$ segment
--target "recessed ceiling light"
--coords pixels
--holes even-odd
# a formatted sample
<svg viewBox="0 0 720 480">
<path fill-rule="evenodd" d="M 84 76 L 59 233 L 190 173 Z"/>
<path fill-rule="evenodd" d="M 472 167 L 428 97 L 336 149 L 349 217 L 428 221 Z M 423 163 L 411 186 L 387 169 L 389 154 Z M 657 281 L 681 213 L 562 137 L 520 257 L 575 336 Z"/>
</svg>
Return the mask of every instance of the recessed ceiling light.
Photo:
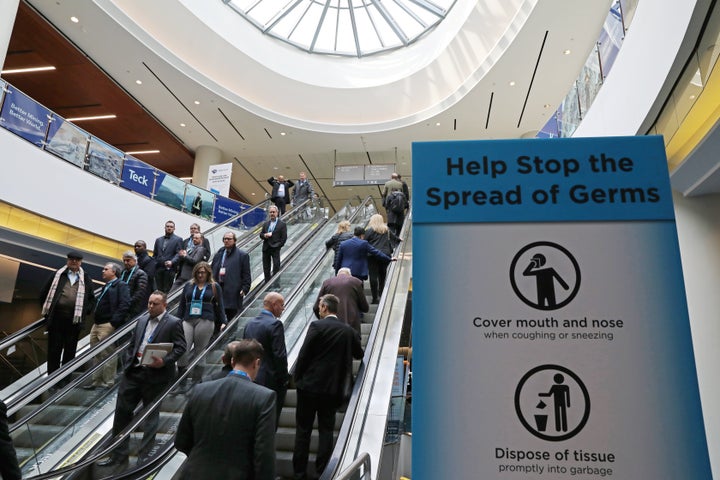
<svg viewBox="0 0 720 480">
<path fill-rule="evenodd" d="M 254 196 L 257 194 L 254 192 L 252 192 L 251 195 Z"/>
<path fill-rule="evenodd" d="M 434 125 L 439 126 L 442 124 L 440 122 L 435 122 L 437 123 Z"/>
<path fill-rule="evenodd" d="M 200 103 L 200 101 L 196 100 L 193 102 L 197 105 L 201 104 Z"/>
<path fill-rule="evenodd" d="M 564 56 L 565 55 L 569 55 L 571 52 L 571 50 L 569 49 L 567 49 L 563 51 Z"/>
<path fill-rule="evenodd" d="M 0 73 L 4 74 L 25 73 L 29 73 L 47 71 L 52 71 L 57 69 L 53 66 L 42 66 L 40 67 L 30 67 L 26 68 L 10 69 L 2 70 Z"/>
<path fill-rule="evenodd" d="M 515 86 L 516 82 L 514 81 L 510 81 L 509 84 L 511 86 Z"/>
<path fill-rule="evenodd" d="M 142 81 L 138 79 L 135 83 L 139 85 L 143 84 L 142 83 Z"/>
<path fill-rule="evenodd" d="M 181 128 L 182 127 L 185 127 L 187 125 L 184 123 L 180 123 Z"/>
<path fill-rule="evenodd" d="M 286 132 L 281 132 L 280 134 L 281 136 L 285 136 L 286 134 Z"/>
<path fill-rule="evenodd" d="M 544 108 L 549 108 L 552 106 L 549 104 L 544 104 Z"/>
<path fill-rule="evenodd" d="M 116 115 L 112 114 L 108 115 L 104 115 L 90 116 L 83 117 L 67 118 L 64 120 L 74 122 L 82 121 L 97 120 L 108 119 L 112 119 L 116 118 Z"/>
<path fill-rule="evenodd" d="M 73 23 L 78 23 L 79 21 L 79 19 L 77 17 L 73 16 L 71 16 L 70 19 Z"/>
<path fill-rule="evenodd" d="M 689 98 L 689 99 L 694 100 L 696 97 L 696 95 L 692 94 L 694 95 L 690 95 Z"/>
<path fill-rule="evenodd" d="M 155 149 L 150 150 L 129 151 L 128 151 L 124 153 L 134 155 L 145 154 L 151 154 L 160 153 L 160 150 L 156 149 Z"/>
<path fill-rule="evenodd" d="M 280 168 L 276 166 L 273 167 L 274 170 L 278 170 Z"/>
</svg>

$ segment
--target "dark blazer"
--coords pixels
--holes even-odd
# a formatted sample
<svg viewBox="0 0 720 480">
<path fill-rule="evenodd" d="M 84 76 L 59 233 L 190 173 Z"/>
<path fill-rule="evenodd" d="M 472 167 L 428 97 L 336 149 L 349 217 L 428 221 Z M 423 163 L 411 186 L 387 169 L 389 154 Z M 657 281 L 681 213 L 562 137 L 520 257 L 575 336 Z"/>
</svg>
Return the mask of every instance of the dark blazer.
<svg viewBox="0 0 720 480">
<path fill-rule="evenodd" d="M 5 480 L 20 480 L 22 477 L 18 462 L 16 453 L 9 431 L 7 415 L 7 408 L 4 402 L 0 401 L 0 477 Z"/>
<path fill-rule="evenodd" d="M 203 236 L 203 240 L 202 245 L 205 249 L 205 254 L 202 259 L 204 261 L 208 261 L 211 255 L 211 249 L 210 244 L 208 238 Z M 183 249 L 188 250 L 192 243 L 192 239 L 193 238 L 189 237 L 183 240 Z"/>
<path fill-rule="evenodd" d="M 341 243 L 338 249 L 337 262 L 338 268 L 346 267 L 350 268 L 353 276 L 363 280 L 368 279 L 368 266 L 367 257 L 370 255 L 383 259 L 389 262 L 391 258 L 375 248 L 366 241 L 355 236 Z"/>
<path fill-rule="evenodd" d="M 94 292 L 95 286 L 90 276 L 83 270 L 85 287 L 85 295 L 83 303 L 83 310 L 81 323 L 84 323 L 86 318 L 95 308 L 95 297 Z M 68 280 L 66 272 L 60 278 L 53 298 L 51 304 L 50 309 L 46 317 L 48 327 L 51 325 L 55 311 L 56 306 L 61 293 Z M 41 291 L 39 297 L 42 305 L 47 297 L 55 274 L 54 272 Z"/>
<path fill-rule="evenodd" d="M 249 254 L 235 246 L 226 256 L 224 264 L 226 271 L 222 281 L 224 308 L 235 310 L 239 310 L 242 306 L 242 298 L 239 292 L 249 293 L 252 282 Z M 222 263 L 223 252 L 227 249 L 221 248 L 214 256 L 212 262 L 212 270 L 214 281 L 221 282 L 219 274 Z"/>
<path fill-rule="evenodd" d="M 128 284 L 130 295 L 130 305 L 126 318 L 131 319 L 147 308 L 150 291 L 148 275 L 138 264 L 132 274 L 127 270 L 123 270 L 120 277 L 121 280 Z"/>
<path fill-rule="evenodd" d="M 284 198 L 286 203 L 290 203 L 290 190 L 295 184 L 290 180 L 285 180 L 284 182 L 280 182 L 276 179 L 274 177 L 270 177 L 267 181 L 272 187 L 271 199 L 278 198 L 279 196 L 278 192 L 280 184 L 283 183 L 285 184 L 285 193 Z"/>
<path fill-rule="evenodd" d="M 299 353 L 293 377 L 297 388 L 305 391 L 342 397 L 345 379 L 352 374 L 352 358 L 361 359 L 363 354 L 359 333 L 335 316 L 328 316 L 325 318 L 311 322 L 304 342 Z"/>
<path fill-rule="evenodd" d="M 176 267 L 179 257 L 177 254 L 183 247 L 183 242 L 182 238 L 175 234 L 173 234 L 166 240 L 164 251 L 162 247 L 164 236 L 158 237 L 155 241 L 153 252 L 153 257 L 156 262 L 156 268 L 164 268 L 164 262 L 169 260 L 173 262 L 173 267 Z"/>
<path fill-rule="evenodd" d="M 332 294 L 338 297 L 340 301 L 338 308 L 338 318 L 354 328 L 356 331 L 360 332 L 360 322 L 361 324 L 360 312 L 369 312 L 369 305 L 365 295 L 362 281 L 357 278 L 350 275 L 341 275 L 329 278 L 324 281 L 319 292 L 313 308 L 315 314 L 319 319 L 319 306 L 320 298 L 326 294 Z"/>
<path fill-rule="evenodd" d="M 268 311 L 263 309 L 257 317 L 248 321 L 244 330 L 243 339 L 255 339 L 263 345 L 264 353 L 255 382 L 275 390 L 286 387 L 289 377 L 287 366 L 287 355 L 283 323 L 277 319 Z"/>
<path fill-rule="evenodd" d="M 234 479 L 275 480 L 275 392 L 248 379 L 234 374 L 222 379 L 196 384 L 180 420 L 175 439 L 175 447 L 188 455 L 180 479 L 216 478 L 230 480 Z"/>
<path fill-rule="evenodd" d="M 128 285 L 119 279 L 116 279 L 109 284 L 102 288 L 105 293 L 101 293 L 98 299 L 95 311 L 94 324 L 111 323 L 113 327 L 117 329 L 125 322 L 130 305 L 130 291 Z"/>
<path fill-rule="evenodd" d="M 153 374 L 149 376 L 150 383 L 169 382 L 175 378 L 176 372 L 176 362 L 185 352 L 187 347 L 183 331 L 182 321 L 166 311 L 163 315 L 153 335 L 152 343 L 173 343 L 173 348 L 164 359 L 164 366 L 160 368 L 147 368 Z M 131 368 L 141 345 L 149 318 L 149 313 L 145 312 L 138 320 L 129 344 L 123 355 L 123 372 Z"/>
<path fill-rule="evenodd" d="M 151 257 L 145 252 L 137 256 L 137 260 L 138 264 L 142 270 L 146 272 L 149 280 L 149 285 L 152 285 L 154 277 L 157 267 L 155 259 Z M 147 289 L 151 290 L 151 286 Z M 152 293 L 151 291 L 148 293 Z"/>
<path fill-rule="evenodd" d="M 260 235 L 263 242 L 262 250 L 265 251 L 270 248 L 281 248 L 287 242 L 287 226 L 282 220 L 278 219 L 275 229 L 272 235 L 269 239 L 264 238 L 264 234 L 269 231 L 270 222 L 269 220 L 263 223 L 262 229 Z"/>
<path fill-rule="evenodd" d="M 365 240 L 373 246 L 387 255 L 392 255 L 396 246 L 398 245 L 401 240 L 392 231 L 388 230 L 385 234 L 380 234 L 376 232 L 371 228 L 368 228 L 365 233 Z"/>
</svg>

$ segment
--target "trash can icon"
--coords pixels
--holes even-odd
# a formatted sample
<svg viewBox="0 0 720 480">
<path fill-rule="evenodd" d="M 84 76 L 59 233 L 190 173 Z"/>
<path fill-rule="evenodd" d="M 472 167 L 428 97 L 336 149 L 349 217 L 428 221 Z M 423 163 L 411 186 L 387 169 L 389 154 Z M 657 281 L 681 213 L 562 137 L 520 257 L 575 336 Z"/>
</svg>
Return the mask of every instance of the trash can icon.
<svg viewBox="0 0 720 480">
<path fill-rule="evenodd" d="M 539 414 L 534 415 L 537 431 L 542 432 L 546 431 L 548 416 L 543 414 L 541 415 Z"/>
</svg>

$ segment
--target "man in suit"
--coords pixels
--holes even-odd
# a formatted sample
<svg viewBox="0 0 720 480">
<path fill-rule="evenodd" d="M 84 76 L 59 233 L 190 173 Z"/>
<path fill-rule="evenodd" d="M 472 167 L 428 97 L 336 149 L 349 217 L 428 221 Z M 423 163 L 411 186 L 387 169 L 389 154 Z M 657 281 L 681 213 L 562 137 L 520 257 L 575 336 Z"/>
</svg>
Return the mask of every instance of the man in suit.
<svg viewBox="0 0 720 480">
<path fill-rule="evenodd" d="M 195 223 L 192 223 L 189 228 L 190 232 L 189 237 L 183 240 L 183 248 L 188 254 L 191 253 L 194 248 L 193 238 L 196 233 L 202 233 L 199 224 Z M 202 245 L 206 251 L 202 258 L 203 261 L 208 261 L 211 255 L 211 249 L 210 244 L 208 239 L 203 235 Z"/>
<path fill-rule="evenodd" d="M 287 180 L 281 175 L 276 178 L 271 176 L 267 181 L 272 186 L 271 201 L 278 207 L 280 214 L 284 214 L 286 204 L 290 203 L 290 189 L 294 184 L 291 180 Z"/>
<path fill-rule="evenodd" d="M 344 322 L 337 317 L 339 299 L 334 295 L 328 294 L 320 298 L 319 307 L 320 320 L 312 322 L 298 356 L 294 374 L 294 378 L 297 388 L 296 433 L 293 460 L 295 480 L 303 480 L 307 478 L 307 467 L 311 434 L 316 414 L 318 419 L 319 441 L 315 465 L 317 475 L 322 474 L 330 458 L 333 446 L 333 434 L 336 411 L 347 398 L 352 386 L 352 358 L 360 359 L 363 355 L 359 334 Z"/>
<path fill-rule="evenodd" d="M 261 343 L 265 354 L 255 381 L 259 384 L 274 390 L 276 394 L 277 419 L 279 420 L 286 394 L 289 377 L 287 365 L 287 355 L 283 323 L 278 319 L 284 310 L 284 299 L 282 295 L 276 292 L 268 292 L 264 298 L 263 307 L 259 315 L 247 323 L 244 330 L 243 339 L 254 339 Z"/>
<path fill-rule="evenodd" d="M 147 274 L 148 280 L 147 293 L 148 299 L 151 292 L 155 290 L 155 274 L 157 269 L 155 259 L 148 255 L 146 242 L 142 240 L 137 240 L 134 245 L 134 250 L 137 257 L 137 263 L 142 270 Z M 147 301 L 145 301 L 142 308 L 145 308 Z"/>
<path fill-rule="evenodd" d="M 81 267 L 83 255 L 76 251 L 70 251 L 67 255 L 67 264 L 55 272 L 54 276 L 50 278 L 40 293 L 39 298 L 43 299 L 42 314 L 47 320 L 48 343 L 47 366 L 47 373 L 51 374 L 60 367 L 61 359 L 63 365 L 75 358 L 79 334 L 87 316 L 92 312 L 95 304 L 94 286 L 90 277 Z"/>
<path fill-rule="evenodd" d="M 133 319 L 143 311 L 147 306 L 147 301 L 151 292 L 149 284 L 148 274 L 138 265 L 136 252 L 129 250 L 123 253 L 122 260 L 125 268 L 120 275 L 120 280 L 128 285 L 130 293 L 130 305 L 127 315 L 128 320 Z"/>
<path fill-rule="evenodd" d="M 337 314 L 339 319 L 344 321 L 360 333 L 361 318 L 360 313 L 367 313 L 369 310 L 369 305 L 365 296 L 362 281 L 352 276 L 349 268 L 345 267 L 340 269 L 335 277 L 328 278 L 323 283 L 313 308 L 316 317 L 320 318 L 319 311 L 320 299 L 326 294 L 332 294 L 337 296 L 340 301 Z"/>
<path fill-rule="evenodd" d="M 111 335 L 114 331 L 125 323 L 130 305 L 130 293 L 128 285 L 119 279 L 122 269 L 118 264 L 110 262 L 105 265 L 102 270 L 102 279 L 106 282 L 98 298 L 95 310 L 94 321 L 90 331 L 90 347 L 94 346 Z M 105 362 L 104 367 L 93 374 L 92 383 L 86 386 L 85 389 L 107 388 L 113 385 L 117 366 L 116 360 Z M 110 353 L 107 349 L 95 356 L 94 362 L 100 363 L 108 357 Z"/>
<path fill-rule="evenodd" d="M 182 247 L 182 238 L 175 234 L 175 224 L 172 220 L 165 223 L 165 235 L 157 238 L 154 245 L 153 252 L 153 257 L 156 263 L 155 280 L 155 285 L 157 289 L 167 293 L 172 286 L 179 258 L 178 254 Z"/>
<path fill-rule="evenodd" d="M 22 477 L 18 462 L 16 453 L 9 431 L 7 415 L 7 408 L 5 403 L 0 400 L 0 477 L 4 480 L 20 480 Z"/>
<path fill-rule="evenodd" d="M 270 206 L 268 210 L 269 212 L 269 219 L 263 224 L 260 236 L 263 242 L 262 253 L 264 276 L 265 283 L 269 281 L 271 277 L 270 270 L 270 264 L 272 259 L 272 275 L 275 275 L 280 269 L 280 251 L 286 242 L 287 238 L 287 227 L 285 223 L 278 218 L 278 208 L 274 206 Z"/>
<path fill-rule="evenodd" d="M 363 281 L 368 278 L 368 264 L 367 257 L 370 255 L 380 258 L 388 262 L 395 260 L 371 245 L 364 239 L 365 229 L 359 225 L 354 231 L 354 237 L 341 243 L 338 249 L 337 262 L 340 268 L 344 267 L 349 268 L 353 276 Z"/>
<path fill-rule="evenodd" d="M 113 427 L 113 435 L 118 435 L 132 420 L 134 410 L 141 401 L 146 406 L 154 402 L 160 393 L 168 387 L 176 377 L 176 362 L 185 352 L 186 344 L 181 320 L 167 312 L 167 297 L 164 292 L 157 290 L 151 294 L 148 303 L 148 311 L 139 318 L 128 346 L 123 355 L 123 373 L 118 392 Z M 159 423 L 159 411 L 155 410 L 145 421 L 143 438 L 138 457 L 142 459 L 151 449 Z M 107 467 L 127 464 L 129 452 L 129 437 L 112 452 L 109 458 L 98 463 L 99 467 Z M 141 359 L 146 346 L 152 343 L 172 343 L 172 350 L 165 357 L 152 356 L 150 364 L 142 365 Z"/>
<path fill-rule="evenodd" d="M 296 206 L 309 199 L 316 196 L 312 186 L 307 179 L 306 172 L 299 172 L 299 179 L 295 186 L 293 191 L 292 204 Z"/>
<path fill-rule="evenodd" d="M 249 293 L 252 281 L 249 256 L 245 251 L 236 247 L 236 233 L 227 230 L 223 235 L 223 246 L 214 256 L 212 262 L 212 270 L 213 278 L 221 285 L 224 305 L 227 320 L 230 321 L 242 307 L 245 295 Z"/>
<path fill-rule="evenodd" d="M 205 259 L 207 251 L 204 246 L 204 235 L 198 232 L 192 235 L 191 243 L 192 247 L 185 247 L 179 251 L 178 256 L 179 257 L 178 264 L 179 262 L 178 274 L 172 288 L 175 289 L 182 287 L 186 282 L 192 278 L 192 273 L 194 268 L 197 263 Z"/>
<path fill-rule="evenodd" d="M 268 480 L 275 480 L 275 394 L 272 390 L 252 382 L 260 368 L 263 348 L 256 340 L 241 340 L 234 351 L 232 359 L 233 370 L 225 378 L 197 385 L 192 393 L 179 423 L 174 446 L 188 456 L 182 472 L 178 478 L 185 479 L 218 478 Z"/>
</svg>

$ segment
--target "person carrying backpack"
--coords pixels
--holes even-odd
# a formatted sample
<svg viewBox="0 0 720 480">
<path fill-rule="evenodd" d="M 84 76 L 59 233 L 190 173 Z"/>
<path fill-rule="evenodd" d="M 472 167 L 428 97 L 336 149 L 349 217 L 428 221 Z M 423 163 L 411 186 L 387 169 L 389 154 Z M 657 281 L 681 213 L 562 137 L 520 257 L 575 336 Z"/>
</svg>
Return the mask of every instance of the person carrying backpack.
<svg viewBox="0 0 720 480">
<path fill-rule="evenodd" d="M 390 180 L 385 183 L 383 194 L 383 206 L 385 207 L 387 216 L 387 224 L 391 231 L 398 237 L 405 218 L 405 211 L 408 207 L 408 201 L 406 196 L 403 192 L 403 183 L 401 182 L 397 173 L 393 173 Z"/>
</svg>

